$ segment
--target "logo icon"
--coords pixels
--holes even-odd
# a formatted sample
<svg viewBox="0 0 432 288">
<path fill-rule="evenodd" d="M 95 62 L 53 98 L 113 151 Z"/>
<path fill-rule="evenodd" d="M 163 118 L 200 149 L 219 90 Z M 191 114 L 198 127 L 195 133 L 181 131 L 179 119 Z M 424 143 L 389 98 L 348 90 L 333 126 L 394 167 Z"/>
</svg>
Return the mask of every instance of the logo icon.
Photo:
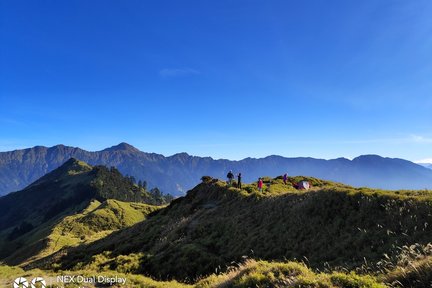
<svg viewBox="0 0 432 288">
<path fill-rule="evenodd" d="M 45 280 L 41 277 L 38 277 L 34 278 L 31 282 L 31 288 L 37 288 L 36 283 L 40 283 L 42 285 L 39 287 L 44 288 L 46 288 L 46 284 Z"/>
<path fill-rule="evenodd" d="M 38 283 L 40 284 L 40 288 L 46 288 L 46 284 L 45 280 L 41 277 L 35 277 L 30 283 L 30 287 L 26 278 L 22 277 L 18 277 L 20 278 L 16 278 L 13 284 L 13 288 L 37 288 L 36 284 Z"/>
<path fill-rule="evenodd" d="M 13 284 L 13 287 L 16 288 L 28 288 L 29 286 L 29 284 L 25 278 L 21 277 L 20 277 L 16 279 L 15 280 Z"/>
</svg>

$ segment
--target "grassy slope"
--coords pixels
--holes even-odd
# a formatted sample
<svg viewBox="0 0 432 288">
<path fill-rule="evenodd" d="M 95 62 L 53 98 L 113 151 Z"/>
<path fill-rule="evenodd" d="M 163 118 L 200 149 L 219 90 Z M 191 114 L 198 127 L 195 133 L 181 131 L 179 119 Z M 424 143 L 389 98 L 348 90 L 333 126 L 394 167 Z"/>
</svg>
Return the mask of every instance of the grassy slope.
<svg viewBox="0 0 432 288">
<path fill-rule="evenodd" d="M 290 185 L 285 185 L 278 179 L 264 179 L 272 182 L 269 189 L 267 184 L 263 193 L 257 191 L 254 184 L 245 186 L 242 190 L 234 188 L 227 189 L 224 183 L 213 181 L 201 184 L 189 192 L 187 196 L 176 200 L 168 207 L 149 219 L 130 228 L 114 233 L 105 239 L 69 250 L 62 259 L 50 259 L 48 263 L 57 262 L 62 269 L 94 269 L 95 256 L 105 251 L 113 251 L 105 255 L 106 259 L 100 263 L 99 268 L 123 255 L 137 254 L 139 265 L 129 272 L 149 274 L 162 279 L 176 278 L 182 281 L 193 281 L 218 269 L 223 271 L 233 261 L 240 261 L 244 257 L 283 261 L 287 259 L 301 259 L 314 268 L 342 266 L 349 269 L 356 269 L 366 264 L 372 267 L 387 254 L 391 256 L 398 253 L 397 247 L 416 243 L 425 244 L 431 241 L 431 225 L 426 224 L 432 222 L 432 197 L 429 191 L 380 191 L 363 188 L 355 189 L 344 185 L 308 178 L 314 186 L 311 191 L 297 191 Z M 114 270 L 121 266 L 113 265 Z M 300 179 L 289 179 L 295 182 Z"/>
<path fill-rule="evenodd" d="M 196 284 L 196 288 L 225 287 L 241 288 L 252 287 L 307 287 L 311 288 L 318 287 L 323 288 L 338 287 L 345 288 L 347 287 L 382 288 L 387 286 L 380 283 L 374 278 L 370 276 L 360 276 L 353 273 L 343 273 L 339 272 L 325 273 L 314 273 L 303 264 L 292 262 L 285 262 L 287 263 L 248 260 L 248 261 L 236 268 L 226 273 L 219 275 L 214 274 L 200 281 Z"/>
<path fill-rule="evenodd" d="M 353 273 L 343 273 L 339 272 L 325 273 L 314 273 L 303 264 L 292 262 L 285 263 L 249 260 L 243 264 L 230 270 L 229 272 L 217 275 L 215 274 L 203 279 L 192 285 L 185 284 L 174 281 L 156 281 L 152 279 L 141 275 L 131 274 L 126 272 L 110 271 L 105 270 L 104 275 L 123 277 L 127 278 L 127 287 L 153 287 L 188 288 L 233 287 L 237 288 L 260 287 L 277 287 L 292 288 L 297 287 L 320 288 L 384 288 L 386 286 L 378 282 L 374 277 L 368 276 L 360 276 Z M 36 276 L 43 276 L 49 284 L 57 284 L 53 278 L 58 274 L 51 272 L 36 270 L 24 271 L 16 267 L 0 266 L 0 283 L 7 287 L 12 284 L 13 279 L 19 276 L 23 276 L 29 279 Z M 101 270 L 88 270 L 62 271 L 63 274 L 72 275 L 84 275 L 88 276 L 101 275 Z M 78 287 L 71 285 L 65 285 L 65 287 Z M 90 284 L 85 287 L 95 287 Z"/>
<path fill-rule="evenodd" d="M 5 259 L 5 262 L 13 264 L 27 264 L 33 261 L 49 255 L 57 251 L 66 246 L 76 246 L 80 244 L 89 243 L 102 238 L 119 229 L 127 227 L 144 220 L 148 214 L 160 208 L 160 207 L 140 203 L 126 202 L 110 199 L 101 203 L 94 199 L 82 212 L 63 217 L 55 221 L 47 222 L 31 232 L 23 235 L 22 239 L 18 239 L 23 248 L 19 249 Z"/>
</svg>

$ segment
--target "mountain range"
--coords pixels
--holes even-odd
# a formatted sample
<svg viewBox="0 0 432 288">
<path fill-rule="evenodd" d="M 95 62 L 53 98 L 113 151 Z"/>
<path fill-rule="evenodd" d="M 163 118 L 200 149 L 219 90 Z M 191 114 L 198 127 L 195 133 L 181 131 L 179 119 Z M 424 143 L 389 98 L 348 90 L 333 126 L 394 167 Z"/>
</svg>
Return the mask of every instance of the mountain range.
<svg viewBox="0 0 432 288">
<path fill-rule="evenodd" d="M 101 151 L 91 152 L 79 148 L 60 145 L 49 147 L 38 146 L 31 148 L 6 152 L 0 152 L 0 196 L 8 193 L 22 189 L 40 177 L 60 166 L 72 157 L 93 165 L 105 165 L 109 167 L 115 167 L 123 174 L 132 176 L 139 180 L 146 181 L 149 187 L 158 187 L 164 192 L 179 196 L 199 183 L 201 177 L 205 175 L 224 179 L 228 171 L 232 169 L 235 173 L 242 172 L 244 182 L 251 182 L 262 176 L 277 176 L 286 173 L 290 175 L 307 175 L 360 187 L 364 186 L 369 187 L 387 189 L 419 189 L 432 188 L 432 170 L 406 160 L 391 158 L 385 158 L 375 155 L 363 155 L 351 160 L 343 158 L 329 160 L 317 159 L 307 157 L 289 158 L 274 155 L 259 159 L 249 158 L 238 161 L 232 161 L 224 159 L 215 160 L 210 157 L 198 157 L 182 153 L 166 157 L 160 154 L 143 152 L 125 142 Z"/>
</svg>

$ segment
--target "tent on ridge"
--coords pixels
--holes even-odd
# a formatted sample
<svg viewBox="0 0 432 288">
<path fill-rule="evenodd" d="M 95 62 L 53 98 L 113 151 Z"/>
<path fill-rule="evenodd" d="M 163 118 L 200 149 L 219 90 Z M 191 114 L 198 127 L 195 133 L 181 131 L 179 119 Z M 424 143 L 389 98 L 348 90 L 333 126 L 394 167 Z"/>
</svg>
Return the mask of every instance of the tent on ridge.
<svg viewBox="0 0 432 288">
<path fill-rule="evenodd" d="M 296 189 L 303 190 L 308 190 L 310 187 L 310 183 L 307 181 L 300 181 L 297 185 L 298 188 Z"/>
</svg>

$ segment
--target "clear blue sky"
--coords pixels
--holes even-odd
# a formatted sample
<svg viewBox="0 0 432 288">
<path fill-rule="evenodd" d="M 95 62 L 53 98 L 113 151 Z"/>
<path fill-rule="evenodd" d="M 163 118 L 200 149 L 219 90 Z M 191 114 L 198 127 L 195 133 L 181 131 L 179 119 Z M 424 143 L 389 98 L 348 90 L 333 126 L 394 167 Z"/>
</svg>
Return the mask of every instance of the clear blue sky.
<svg viewBox="0 0 432 288">
<path fill-rule="evenodd" d="M 15 1 L 0 0 L 0 152 L 38 145 L 51 146 L 59 143 L 91 150 L 99 150 L 125 141 L 144 151 L 169 155 L 184 151 L 194 155 L 236 159 L 277 154 L 285 156 L 308 156 L 324 158 L 353 157 L 363 154 L 372 154 L 416 160 L 432 157 L 432 0 L 409 1 L 374 0 L 366 1 L 290 1 L 218 0 L 80 1 Z"/>
</svg>

